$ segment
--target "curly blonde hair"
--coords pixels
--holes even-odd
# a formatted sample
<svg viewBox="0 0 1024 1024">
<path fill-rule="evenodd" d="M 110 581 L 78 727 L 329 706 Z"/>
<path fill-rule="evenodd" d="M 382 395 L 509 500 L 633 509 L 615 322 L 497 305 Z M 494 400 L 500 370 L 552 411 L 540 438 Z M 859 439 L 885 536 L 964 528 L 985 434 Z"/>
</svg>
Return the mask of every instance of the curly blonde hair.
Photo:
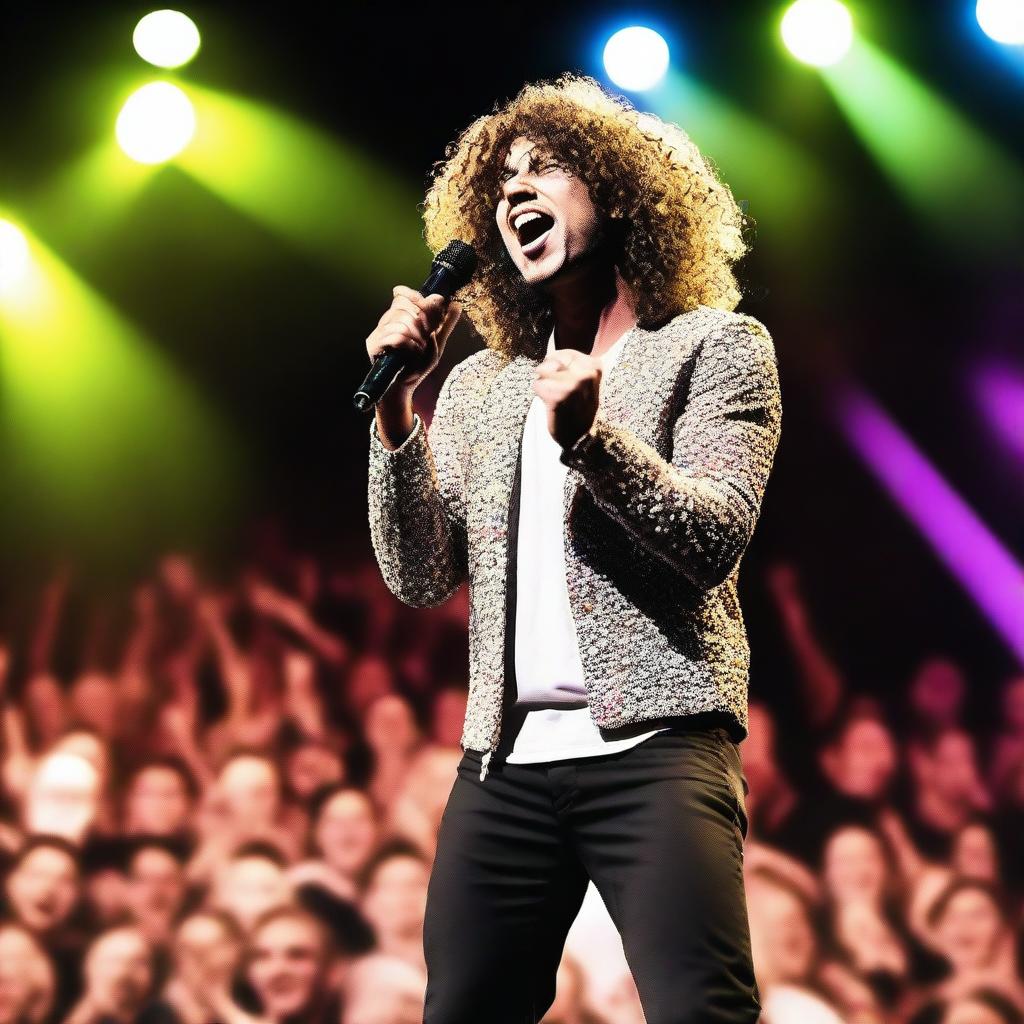
<svg viewBox="0 0 1024 1024">
<path fill-rule="evenodd" d="M 627 99 L 608 93 L 594 78 L 569 72 L 555 79 L 525 85 L 515 98 L 469 125 L 445 149 L 445 160 L 435 162 L 423 207 L 424 238 L 435 256 L 451 239 L 462 239 L 475 249 L 479 258 L 476 274 L 455 296 L 487 346 L 512 358 L 523 353 L 535 357 L 543 353 L 554 322 L 551 305 L 541 290 L 526 283 L 507 250 L 495 219 L 505 158 L 515 138 L 526 136 L 554 163 L 567 169 L 584 183 L 617 248 L 615 261 L 634 298 L 638 326 L 655 329 L 676 315 L 703 305 L 732 310 L 743 297 L 731 266 L 749 251 L 743 232 L 748 222 L 728 187 L 682 128 L 636 109 Z"/>
</svg>

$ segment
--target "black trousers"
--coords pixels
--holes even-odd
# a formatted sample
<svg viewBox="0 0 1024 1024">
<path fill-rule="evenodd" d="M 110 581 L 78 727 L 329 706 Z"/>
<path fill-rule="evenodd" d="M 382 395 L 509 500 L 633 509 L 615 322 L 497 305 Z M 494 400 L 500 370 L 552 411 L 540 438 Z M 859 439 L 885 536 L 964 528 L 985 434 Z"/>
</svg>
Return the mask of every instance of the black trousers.
<svg viewBox="0 0 1024 1024">
<path fill-rule="evenodd" d="M 618 930 L 648 1024 L 755 1024 L 761 1012 L 752 965 L 742 869 L 742 845 L 747 825 L 739 750 L 723 728 L 695 729 L 673 727 L 621 752 L 538 764 L 511 764 L 493 757 L 484 782 L 479 779 L 481 753 L 465 751 L 443 814 L 427 897 L 424 940 L 427 969 L 425 1024 L 537 1024 L 554 1000 L 556 974 L 568 930 L 579 910 L 589 879 L 593 880 Z"/>
</svg>

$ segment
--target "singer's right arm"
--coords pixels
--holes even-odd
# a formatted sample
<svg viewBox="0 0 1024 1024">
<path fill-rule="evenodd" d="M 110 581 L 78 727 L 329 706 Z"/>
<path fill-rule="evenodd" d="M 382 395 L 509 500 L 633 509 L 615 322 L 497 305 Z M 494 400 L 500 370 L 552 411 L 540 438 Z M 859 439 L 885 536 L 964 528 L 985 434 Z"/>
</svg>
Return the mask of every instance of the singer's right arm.
<svg viewBox="0 0 1024 1024">
<path fill-rule="evenodd" d="M 395 450 L 413 431 L 415 414 L 411 394 L 404 393 L 393 401 L 389 401 L 390 395 L 385 396 L 376 406 L 375 412 L 377 436 L 388 450 Z"/>
<path fill-rule="evenodd" d="M 402 602 L 415 607 L 430 607 L 444 603 L 467 577 L 466 476 L 469 454 L 464 426 L 479 407 L 485 385 L 482 363 L 496 353 L 485 348 L 455 366 L 441 387 L 429 429 L 412 409 L 411 397 L 380 407 L 370 425 L 368 500 L 372 544 L 386 585 Z"/>
</svg>

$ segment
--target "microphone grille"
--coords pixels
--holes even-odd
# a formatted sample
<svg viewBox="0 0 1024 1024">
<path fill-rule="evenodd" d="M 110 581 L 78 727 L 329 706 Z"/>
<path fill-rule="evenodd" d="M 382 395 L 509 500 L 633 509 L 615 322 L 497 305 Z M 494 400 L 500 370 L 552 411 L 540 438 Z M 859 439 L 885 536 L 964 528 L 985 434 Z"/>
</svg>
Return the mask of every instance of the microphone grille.
<svg viewBox="0 0 1024 1024">
<path fill-rule="evenodd" d="M 435 258 L 434 262 L 443 264 L 449 269 L 457 280 L 456 288 L 461 287 L 470 279 L 477 266 L 478 258 L 476 253 L 472 246 L 458 239 L 450 241 Z"/>
</svg>

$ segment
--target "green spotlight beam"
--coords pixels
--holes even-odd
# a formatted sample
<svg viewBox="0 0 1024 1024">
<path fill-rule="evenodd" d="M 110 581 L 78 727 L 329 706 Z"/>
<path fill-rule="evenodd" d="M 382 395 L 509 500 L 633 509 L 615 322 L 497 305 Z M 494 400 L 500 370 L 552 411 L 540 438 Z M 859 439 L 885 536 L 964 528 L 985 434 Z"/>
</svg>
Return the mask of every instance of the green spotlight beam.
<svg viewBox="0 0 1024 1024">
<path fill-rule="evenodd" d="M 190 84 L 186 90 L 196 107 L 197 129 L 192 143 L 173 163 L 223 200 L 327 268 L 344 274 L 357 285 L 381 286 L 381 282 L 407 282 L 422 277 L 429 262 L 418 206 L 424 197 L 381 166 L 340 141 L 268 105 Z"/>
<path fill-rule="evenodd" d="M 68 164 L 35 190 L 22 205 L 32 223 L 52 226 L 60 234 L 62 251 L 66 251 L 65 245 L 97 247 L 102 245 L 111 230 L 117 226 L 158 169 L 155 165 L 144 165 L 130 159 L 118 146 L 111 132 L 110 137 Z"/>
<path fill-rule="evenodd" d="M 45 176 L 17 199 L 17 206 L 24 219 L 37 226 L 45 238 L 60 238 L 60 251 L 99 248 L 130 213 L 134 202 L 162 169 L 162 165 L 138 163 L 125 154 L 115 138 L 115 124 L 125 102 L 143 86 L 167 76 L 155 71 L 141 74 L 104 73 L 85 78 L 78 85 L 80 92 L 78 116 L 85 120 L 96 141 L 90 148 Z"/>
<path fill-rule="evenodd" d="M 166 526 L 185 529 L 193 537 L 218 524 L 237 480 L 237 453 L 234 441 L 185 380 L 170 367 L 146 337 L 82 281 L 58 257 L 27 230 L 30 262 L 16 289 L 7 289 L 0 299 L 0 369 L 3 400 L 0 409 L 0 438 L 5 449 L 4 512 L 19 530 L 42 524 L 75 541 L 112 550 L 154 537 L 151 530 Z"/>
<path fill-rule="evenodd" d="M 744 112 L 696 80 L 677 71 L 670 71 L 654 102 L 656 114 L 682 126 L 704 153 L 713 160 L 736 197 L 750 199 L 749 213 L 759 224 L 759 235 L 769 236 L 784 246 L 791 245 L 804 251 L 808 238 L 824 235 L 825 216 L 831 193 L 827 178 L 813 158 L 764 123 Z"/>
<path fill-rule="evenodd" d="M 821 72 L 838 105 L 885 174 L 927 226 L 947 241 L 981 251 L 997 246 L 1018 248 L 1024 223 L 1024 174 L 1020 166 L 927 86 L 869 42 L 860 37 L 842 62 Z"/>
</svg>

